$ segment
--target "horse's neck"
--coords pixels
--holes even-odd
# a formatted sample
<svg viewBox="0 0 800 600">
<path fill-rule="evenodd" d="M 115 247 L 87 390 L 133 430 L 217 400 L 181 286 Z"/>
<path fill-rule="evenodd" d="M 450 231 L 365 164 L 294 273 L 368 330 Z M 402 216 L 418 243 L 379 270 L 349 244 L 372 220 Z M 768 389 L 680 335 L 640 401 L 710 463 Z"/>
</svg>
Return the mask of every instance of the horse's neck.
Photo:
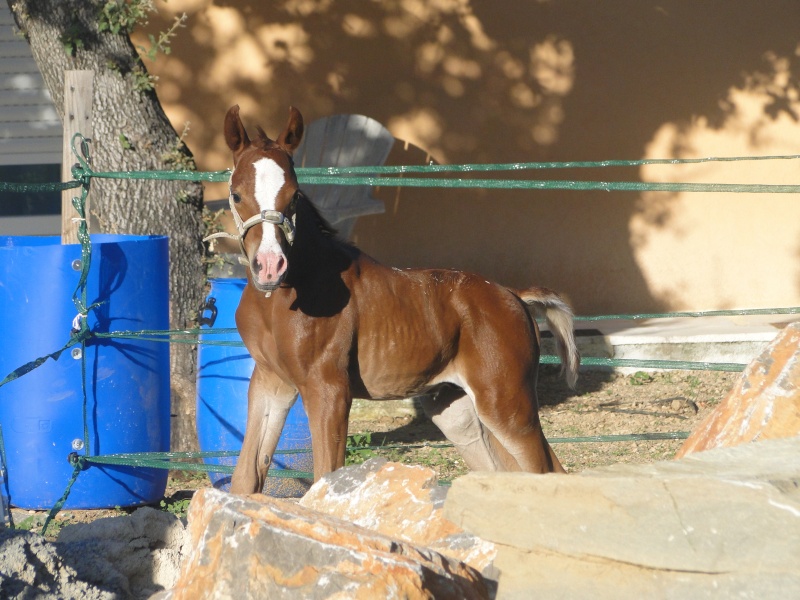
<svg viewBox="0 0 800 600">
<path fill-rule="evenodd" d="M 333 277 L 340 278 L 360 253 L 355 247 L 337 238 L 331 231 L 330 227 L 311 206 L 304 209 L 298 216 L 297 229 L 294 245 L 289 256 L 289 272 L 287 276 L 288 282 L 295 287 L 313 281 L 328 280 Z"/>
<path fill-rule="evenodd" d="M 351 268 L 358 255 L 358 250 L 315 228 L 304 232 L 298 224 L 294 243 L 289 258 L 289 269 L 285 282 L 293 291 L 295 298 L 292 304 L 292 308 L 312 317 L 334 317 L 340 314 L 350 302 L 351 294 L 347 284 L 346 272 Z"/>
</svg>

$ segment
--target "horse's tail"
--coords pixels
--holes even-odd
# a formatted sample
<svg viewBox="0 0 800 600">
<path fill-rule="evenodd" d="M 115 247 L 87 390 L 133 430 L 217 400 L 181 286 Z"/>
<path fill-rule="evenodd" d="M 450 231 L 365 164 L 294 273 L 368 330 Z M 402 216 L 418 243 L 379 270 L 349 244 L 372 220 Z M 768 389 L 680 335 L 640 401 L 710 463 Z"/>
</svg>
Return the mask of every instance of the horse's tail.
<svg viewBox="0 0 800 600">
<path fill-rule="evenodd" d="M 580 361 L 580 354 L 576 345 L 573 328 L 573 313 L 569 306 L 558 293 L 543 287 L 535 287 L 524 290 L 516 291 L 519 296 L 533 311 L 535 317 L 544 318 L 555 339 L 557 353 L 561 362 L 561 372 L 570 388 L 575 389 Z"/>
</svg>

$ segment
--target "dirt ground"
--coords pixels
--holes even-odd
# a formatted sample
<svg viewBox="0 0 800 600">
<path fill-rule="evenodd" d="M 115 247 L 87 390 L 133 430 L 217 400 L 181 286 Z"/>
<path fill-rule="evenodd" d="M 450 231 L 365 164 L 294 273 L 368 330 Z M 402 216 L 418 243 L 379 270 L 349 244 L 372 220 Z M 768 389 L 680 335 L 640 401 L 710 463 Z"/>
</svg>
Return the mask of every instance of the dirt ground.
<svg viewBox="0 0 800 600">
<path fill-rule="evenodd" d="M 739 376 L 735 373 L 695 371 L 641 372 L 626 374 L 595 370 L 582 372 L 574 392 L 558 377 L 556 368 L 544 366 L 541 372 L 539 385 L 540 413 L 545 433 L 565 468 L 572 472 L 619 462 L 644 463 L 671 458 L 682 443 L 682 439 L 651 441 L 598 442 L 563 441 L 564 438 L 661 432 L 689 432 L 727 395 Z M 408 403 L 398 417 L 387 412 L 365 418 L 355 412 L 349 426 L 351 449 L 348 454 L 348 463 L 358 463 L 375 455 L 404 463 L 425 465 L 435 470 L 442 481 L 449 481 L 467 472 L 464 463 L 435 426 L 425 418 L 409 414 Z M 204 473 L 171 472 L 164 500 L 155 507 L 183 515 L 194 490 L 211 484 Z M 121 508 L 113 510 L 80 511 L 62 510 L 48 531 L 48 538 L 53 539 L 60 529 L 73 523 L 92 521 L 98 518 L 126 514 L 134 509 Z M 15 525 L 39 531 L 46 517 L 47 512 L 13 509 Z"/>
</svg>

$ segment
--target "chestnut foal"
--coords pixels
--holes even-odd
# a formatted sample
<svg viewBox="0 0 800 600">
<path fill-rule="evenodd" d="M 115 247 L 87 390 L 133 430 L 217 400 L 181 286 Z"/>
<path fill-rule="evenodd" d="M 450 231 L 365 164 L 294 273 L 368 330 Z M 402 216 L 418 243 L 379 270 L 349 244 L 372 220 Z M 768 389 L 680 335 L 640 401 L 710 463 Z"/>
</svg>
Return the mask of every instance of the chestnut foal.
<svg viewBox="0 0 800 600">
<path fill-rule="evenodd" d="M 545 317 L 554 335 L 568 384 L 574 386 L 580 359 L 574 342 L 571 311 L 558 294 L 540 287 L 517 291 L 484 281 L 481 277 L 459 271 L 388 268 L 339 238 L 299 188 L 291 157 L 303 135 L 303 116 L 292 107 L 286 129 L 273 142 L 260 127 L 251 141 L 234 106 L 226 114 L 223 134 L 235 160 L 230 182 L 230 203 L 242 251 L 249 264 L 248 280 L 235 316 L 238 330 L 256 365 L 249 386 L 246 434 L 232 481 L 231 493 L 260 492 L 289 410 L 300 392 L 308 415 L 311 433 L 315 479 L 344 465 L 349 413 L 353 397 L 379 400 L 424 395 L 423 409 L 457 448 L 471 470 L 564 471 L 545 438 L 540 425 L 536 389 L 540 334 L 528 308 Z"/>
</svg>

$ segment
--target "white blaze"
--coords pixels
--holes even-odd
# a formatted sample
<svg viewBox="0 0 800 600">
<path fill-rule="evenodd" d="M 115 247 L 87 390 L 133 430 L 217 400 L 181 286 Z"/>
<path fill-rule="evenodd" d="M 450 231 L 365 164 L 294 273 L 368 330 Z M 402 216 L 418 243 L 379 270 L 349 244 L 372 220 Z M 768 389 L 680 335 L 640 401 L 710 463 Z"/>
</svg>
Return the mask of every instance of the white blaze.
<svg viewBox="0 0 800 600">
<path fill-rule="evenodd" d="M 285 174 L 283 169 L 273 160 L 269 158 L 262 158 L 254 163 L 255 173 L 255 198 L 259 206 L 260 211 L 276 209 L 276 201 L 279 193 L 285 182 Z M 263 230 L 262 239 L 258 252 L 269 253 L 282 254 L 281 248 L 276 227 L 267 223 L 262 223 Z"/>
</svg>

